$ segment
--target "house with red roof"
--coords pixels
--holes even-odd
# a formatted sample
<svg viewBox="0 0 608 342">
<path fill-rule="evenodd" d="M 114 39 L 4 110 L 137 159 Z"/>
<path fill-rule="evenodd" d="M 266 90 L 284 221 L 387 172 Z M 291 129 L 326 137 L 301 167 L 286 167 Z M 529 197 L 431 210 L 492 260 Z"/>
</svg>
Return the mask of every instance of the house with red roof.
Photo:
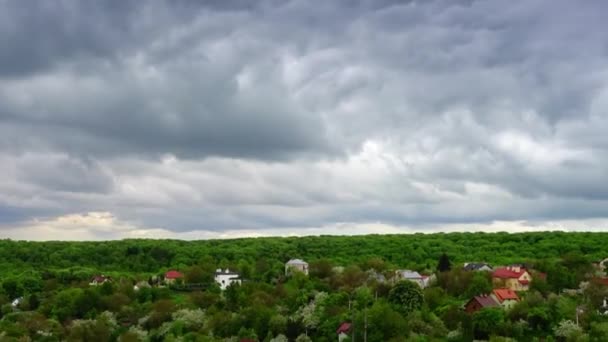
<svg viewBox="0 0 608 342">
<path fill-rule="evenodd" d="M 107 282 L 111 282 L 112 281 L 111 277 L 102 275 L 97 275 L 92 277 L 90 282 L 89 285 L 92 286 L 96 286 L 101 285 Z"/>
<path fill-rule="evenodd" d="M 502 288 L 500 289 L 494 289 L 490 296 L 505 309 L 510 309 L 520 300 L 516 292 L 510 289 L 506 288 Z"/>
<path fill-rule="evenodd" d="M 499 303 L 491 296 L 487 295 L 480 295 L 474 297 L 466 303 L 464 308 L 466 312 L 471 314 L 480 310 L 484 308 L 493 307 L 499 307 Z"/>
<path fill-rule="evenodd" d="M 505 288 L 509 289 L 513 291 L 527 291 L 529 288 L 529 284 L 532 280 L 532 276 L 527 270 L 527 269 L 519 265 L 511 266 L 496 268 L 492 274 L 492 280 L 495 288 Z"/>
<path fill-rule="evenodd" d="M 349 338 L 349 335 L 351 331 L 352 325 L 352 324 L 347 322 L 343 322 L 338 328 L 336 332 L 338 336 L 338 341 L 341 342 Z"/>
<path fill-rule="evenodd" d="M 180 272 L 175 270 L 170 270 L 165 273 L 165 283 L 170 284 L 174 283 L 179 279 L 183 279 L 184 275 Z"/>
</svg>

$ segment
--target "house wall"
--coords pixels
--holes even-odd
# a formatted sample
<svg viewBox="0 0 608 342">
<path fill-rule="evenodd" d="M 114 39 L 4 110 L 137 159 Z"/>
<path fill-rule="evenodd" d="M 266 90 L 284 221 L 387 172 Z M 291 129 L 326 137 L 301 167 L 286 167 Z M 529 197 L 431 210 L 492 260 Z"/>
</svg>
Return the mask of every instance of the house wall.
<svg viewBox="0 0 608 342">
<path fill-rule="evenodd" d="M 465 311 L 468 313 L 472 313 L 477 311 L 481 309 L 481 305 L 475 300 L 471 301 L 470 301 L 465 308 Z"/>
<path fill-rule="evenodd" d="M 237 275 L 232 274 L 221 274 L 215 276 L 215 280 L 219 285 L 222 290 L 224 290 L 231 285 L 231 284 L 236 283 L 240 284 L 241 282 Z"/>
<path fill-rule="evenodd" d="M 515 300 L 505 300 L 501 305 L 506 309 L 510 309 L 518 302 Z"/>
<path fill-rule="evenodd" d="M 526 291 L 529 289 L 529 285 L 520 284 L 519 279 L 508 278 L 510 279 L 493 278 L 493 284 L 495 288 L 500 287 L 504 287 L 510 289 L 514 291 Z M 525 280 L 531 280 L 529 273 L 525 273 L 519 278 Z"/>
</svg>

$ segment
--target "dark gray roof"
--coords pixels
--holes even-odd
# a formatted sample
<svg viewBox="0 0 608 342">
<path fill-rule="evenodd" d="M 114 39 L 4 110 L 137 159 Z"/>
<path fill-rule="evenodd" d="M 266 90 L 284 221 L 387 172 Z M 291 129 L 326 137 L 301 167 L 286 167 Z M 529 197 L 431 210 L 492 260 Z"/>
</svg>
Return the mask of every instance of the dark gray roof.
<svg viewBox="0 0 608 342">
<path fill-rule="evenodd" d="M 468 263 L 464 266 L 464 270 L 469 271 L 473 271 L 478 270 L 485 266 L 492 268 L 492 266 L 486 263 Z"/>
</svg>

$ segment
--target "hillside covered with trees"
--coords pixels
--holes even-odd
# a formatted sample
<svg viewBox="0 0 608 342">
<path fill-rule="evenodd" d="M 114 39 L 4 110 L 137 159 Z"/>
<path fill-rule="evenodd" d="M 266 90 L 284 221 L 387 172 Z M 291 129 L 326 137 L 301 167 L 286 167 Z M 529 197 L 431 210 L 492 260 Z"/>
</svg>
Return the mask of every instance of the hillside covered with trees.
<svg viewBox="0 0 608 342">
<path fill-rule="evenodd" d="M 469 341 L 475 338 L 497 341 L 513 340 L 608 341 L 608 316 L 602 315 L 608 288 L 603 282 L 605 275 L 593 263 L 608 257 L 608 233 L 539 232 L 515 234 L 467 233 L 359 236 L 345 237 L 333 236 L 192 241 L 162 240 L 129 240 L 102 242 L 50 242 L 0 241 L 0 335 L 3 340 L 82 341 L 242 341 L 332 341 L 338 339 L 337 329 L 346 323 L 348 339 L 362 341 Z M 471 272 L 462 269 L 465 262 L 484 262 L 494 265 L 522 264 L 534 271 L 528 291 L 518 293 L 520 300 L 510 309 L 486 308 L 471 314 L 463 309 L 472 297 L 490 293 L 495 286 L 490 272 Z M 213 279 L 217 268 L 237 271 L 243 281 L 222 291 Z M 405 269 L 431 276 L 433 281 L 423 287 L 397 277 L 395 271 Z M 309 262 L 309 273 L 286 272 L 285 262 L 295 257 Z M 185 276 L 174 284 L 158 282 L 168 270 L 179 270 Z M 90 280 L 100 274 L 112 280 L 93 286 Z"/>
</svg>

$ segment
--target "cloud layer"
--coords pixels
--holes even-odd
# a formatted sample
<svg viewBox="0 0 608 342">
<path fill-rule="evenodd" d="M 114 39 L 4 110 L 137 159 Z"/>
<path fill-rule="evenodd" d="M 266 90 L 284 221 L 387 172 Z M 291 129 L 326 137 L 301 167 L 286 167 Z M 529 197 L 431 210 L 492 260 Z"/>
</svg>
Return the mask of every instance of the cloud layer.
<svg viewBox="0 0 608 342">
<path fill-rule="evenodd" d="M 597 2 L 574 3 L 570 1 L 333 1 L 321 4 L 308 1 L 134 1 L 85 3 L 65 0 L 51 4 L 28 2 L 0 2 L 0 171 L 0 236 L 35 239 L 39 232 L 70 232 L 74 221 L 81 225 L 78 239 L 101 239 L 140 236 L 195 238 L 260 235 L 427 231 L 462 229 L 493 230 L 605 228 L 608 188 L 608 30 L 602 16 L 608 6 Z M 101 215 L 103 223 L 89 224 L 90 218 Z"/>
</svg>

